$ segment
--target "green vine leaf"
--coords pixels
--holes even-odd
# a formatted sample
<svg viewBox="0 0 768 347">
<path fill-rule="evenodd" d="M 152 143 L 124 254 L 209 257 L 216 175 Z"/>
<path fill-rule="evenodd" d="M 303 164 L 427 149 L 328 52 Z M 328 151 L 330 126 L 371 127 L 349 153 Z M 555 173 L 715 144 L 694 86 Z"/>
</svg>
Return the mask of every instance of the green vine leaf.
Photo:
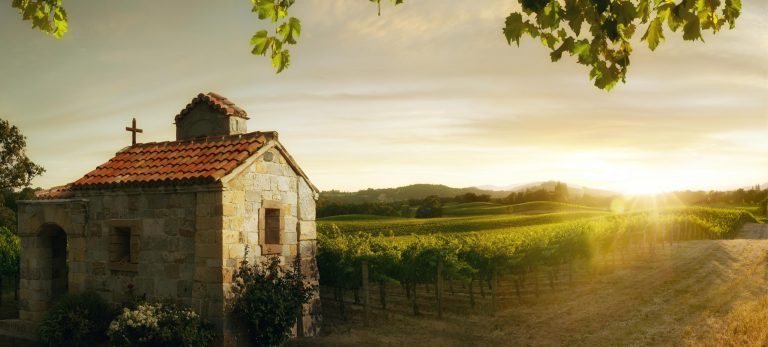
<svg viewBox="0 0 768 347">
<path fill-rule="evenodd" d="M 32 22 L 32 27 L 37 29 L 58 39 L 62 38 L 68 29 L 67 14 L 62 5 L 62 0 L 39 0 L 35 1 L 29 0 L 12 0 L 11 6 L 19 11 L 23 20 Z"/>
<path fill-rule="evenodd" d="M 523 34 L 525 30 L 521 14 L 517 13 L 511 13 L 507 18 L 505 22 L 506 24 L 504 28 L 503 27 L 503 32 L 509 44 L 513 41 L 519 46 L 519 41 Z"/>
<path fill-rule="evenodd" d="M 291 44 L 295 44 L 297 43 L 296 39 L 300 36 L 301 32 L 301 24 L 299 20 L 293 17 L 291 17 L 288 21 L 279 26 L 277 29 L 278 34 L 282 35 L 283 42 Z"/>
<path fill-rule="evenodd" d="M 657 18 L 652 21 L 643 37 L 640 39 L 648 43 L 649 48 L 653 51 L 657 48 L 660 42 L 664 40 L 662 21 L 662 18 Z"/>
<path fill-rule="evenodd" d="M 268 36 L 267 30 L 261 30 L 252 37 L 251 41 L 251 45 L 255 47 L 252 49 L 252 54 L 257 55 L 265 55 L 267 51 L 272 45 L 273 38 Z"/>
<path fill-rule="evenodd" d="M 290 62 L 290 55 L 288 50 L 279 50 L 273 54 L 272 59 L 272 64 L 276 69 L 278 74 L 279 73 L 289 66 Z"/>
</svg>

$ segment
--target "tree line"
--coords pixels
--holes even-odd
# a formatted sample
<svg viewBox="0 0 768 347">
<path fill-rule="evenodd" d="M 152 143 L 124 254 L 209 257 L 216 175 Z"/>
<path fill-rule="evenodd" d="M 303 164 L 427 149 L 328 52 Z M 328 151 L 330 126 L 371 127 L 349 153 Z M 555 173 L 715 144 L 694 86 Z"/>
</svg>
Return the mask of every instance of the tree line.
<svg viewBox="0 0 768 347">
<path fill-rule="evenodd" d="M 764 203 L 768 197 L 768 187 L 762 187 L 758 184 L 747 189 L 742 188 L 729 191 L 678 191 L 672 193 L 682 202 L 688 204 L 715 204 L 719 203 L 726 204 L 757 204 Z"/>
</svg>

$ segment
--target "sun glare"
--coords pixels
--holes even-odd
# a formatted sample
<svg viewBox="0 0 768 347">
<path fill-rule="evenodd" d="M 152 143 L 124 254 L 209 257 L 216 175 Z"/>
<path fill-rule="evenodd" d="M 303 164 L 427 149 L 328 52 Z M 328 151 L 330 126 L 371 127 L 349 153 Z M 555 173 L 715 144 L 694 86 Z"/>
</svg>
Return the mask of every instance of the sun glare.
<svg viewBox="0 0 768 347">
<path fill-rule="evenodd" d="M 662 193 L 667 190 L 656 182 L 635 182 L 632 186 L 623 189 L 623 193 L 632 196 L 654 195 Z"/>
</svg>

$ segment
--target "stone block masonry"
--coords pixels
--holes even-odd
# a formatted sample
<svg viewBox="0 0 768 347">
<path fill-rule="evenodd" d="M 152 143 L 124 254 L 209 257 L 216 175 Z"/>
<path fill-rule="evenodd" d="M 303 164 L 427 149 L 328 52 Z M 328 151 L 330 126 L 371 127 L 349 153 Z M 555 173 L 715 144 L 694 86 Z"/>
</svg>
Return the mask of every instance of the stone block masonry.
<svg viewBox="0 0 768 347">
<path fill-rule="evenodd" d="M 314 192 L 304 178 L 296 174 L 280 151 L 273 148 L 224 184 L 222 202 L 235 206 L 230 213 L 223 216 L 223 248 L 227 252 L 223 257 L 231 263 L 224 263 L 223 271 L 228 274 L 233 272 L 248 251 L 249 263 L 264 263 L 272 256 L 277 256 L 286 267 L 292 269 L 296 261 L 312 285 L 320 284 L 313 250 L 316 246 L 315 215 L 315 203 Z M 278 207 L 283 210 L 283 226 L 281 238 L 282 249 L 276 254 L 263 254 L 263 245 L 259 243 L 259 211 L 264 208 Z M 317 333 L 319 326 L 319 297 L 315 297 L 305 308 L 305 313 L 300 325 L 301 331 L 297 333 L 306 336 L 311 336 Z M 225 344 L 236 345 L 243 342 L 246 337 L 234 324 L 228 324 L 225 328 Z M 231 278 L 225 278 L 224 285 L 231 284 Z"/>
</svg>

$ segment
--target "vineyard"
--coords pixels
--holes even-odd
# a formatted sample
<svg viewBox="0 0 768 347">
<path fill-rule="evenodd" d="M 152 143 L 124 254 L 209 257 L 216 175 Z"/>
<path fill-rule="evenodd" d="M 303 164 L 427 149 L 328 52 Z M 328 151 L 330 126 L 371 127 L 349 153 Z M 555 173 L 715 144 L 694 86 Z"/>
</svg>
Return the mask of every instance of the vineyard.
<svg viewBox="0 0 768 347">
<path fill-rule="evenodd" d="M 443 206 L 445 216 L 462 216 L 516 213 L 520 214 L 531 213 L 541 213 L 541 211 L 553 212 L 558 211 L 604 211 L 603 209 L 567 203 L 546 201 L 535 201 L 512 205 L 508 205 L 488 202 L 460 203 L 450 203 Z"/>
<path fill-rule="evenodd" d="M 494 230 L 512 227 L 532 226 L 608 216 L 610 212 L 600 211 L 582 211 L 578 212 L 562 212 L 533 215 L 500 215 L 461 217 L 454 217 L 426 219 L 382 217 L 385 219 L 376 219 L 366 215 L 361 219 L 354 220 L 334 219 L 327 219 L 318 223 L 319 233 L 326 235 L 332 235 L 337 228 L 340 233 L 347 235 L 353 235 L 359 232 L 372 235 L 398 236 L 425 235 L 455 233 L 464 233 L 478 231 Z"/>
<path fill-rule="evenodd" d="M 416 315 L 420 314 L 419 297 L 423 303 L 423 293 L 416 292 L 418 287 L 426 288 L 437 304 L 437 315 L 441 314 L 446 304 L 442 294 L 446 288 L 453 293 L 459 288 L 473 308 L 478 299 L 487 297 L 492 311 L 498 305 L 497 300 L 499 296 L 521 296 L 533 286 L 537 295 L 541 277 L 552 286 L 557 281 L 570 281 L 576 264 L 584 264 L 609 254 L 615 259 L 637 251 L 652 252 L 656 248 L 676 241 L 731 238 L 744 223 L 756 221 L 754 216 L 743 210 L 688 207 L 618 214 L 596 211 L 563 212 L 534 215 L 507 215 L 427 220 L 399 219 L 383 219 L 323 221 L 319 223 L 318 264 L 322 286 L 332 289 L 334 298 L 340 301 L 342 313 L 344 292 L 352 292 L 358 302 L 360 292 L 369 293 L 369 283 L 378 285 L 380 305 L 387 308 L 387 297 L 406 303 Z M 392 286 L 402 288 L 402 294 L 393 292 Z"/>
</svg>

